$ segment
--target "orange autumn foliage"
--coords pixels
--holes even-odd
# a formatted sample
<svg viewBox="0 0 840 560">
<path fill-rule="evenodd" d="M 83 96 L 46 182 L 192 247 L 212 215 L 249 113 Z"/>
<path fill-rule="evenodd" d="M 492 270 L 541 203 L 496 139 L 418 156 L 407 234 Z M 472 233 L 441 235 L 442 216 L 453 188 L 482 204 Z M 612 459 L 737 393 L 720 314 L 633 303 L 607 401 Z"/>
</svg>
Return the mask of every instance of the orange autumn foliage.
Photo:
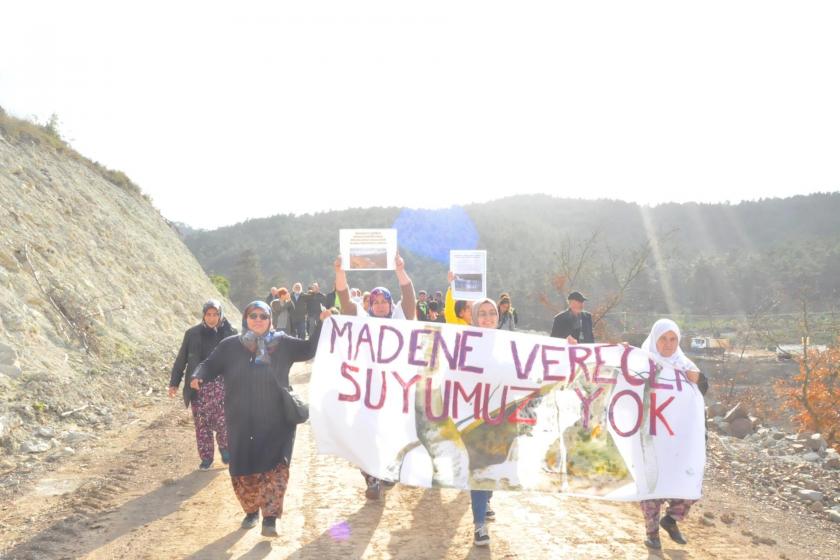
<svg viewBox="0 0 840 560">
<path fill-rule="evenodd" d="M 799 373 L 791 379 L 777 381 L 775 389 L 784 400 L 785 405 L 794 412 L 793 421 L 803 430 L 819 432 L 829 445 L 840 451 L 840 340 L 824 351 L 808 350 L 807 354 L 799 359 Z"/>
</svg>

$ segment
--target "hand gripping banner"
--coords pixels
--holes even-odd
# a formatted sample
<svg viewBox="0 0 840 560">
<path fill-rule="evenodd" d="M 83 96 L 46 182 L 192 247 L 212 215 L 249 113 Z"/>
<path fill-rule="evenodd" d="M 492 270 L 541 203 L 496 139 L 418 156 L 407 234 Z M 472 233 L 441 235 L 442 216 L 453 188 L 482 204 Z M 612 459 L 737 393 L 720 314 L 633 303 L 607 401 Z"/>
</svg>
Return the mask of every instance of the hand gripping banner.
<svg viewBox="0 0 840 560">
<path fill-rule="evenodd" d="M 650 355 L 638 348 L 612 344 L 568 345 L 564 340 L 514 332 L 444 324 L 333 316 L 324 323 L 314 364 L 310 388 L 311 421 L 319 452 L 343 457 L 373 476 L 415 486 L 495 490 L 538 490 L 617 500 L 668 498 L 699 499 L 701 492 L 705 460 L 704 401 L 698 389 L 682 372 L 653 361 Z"/>
</svg>

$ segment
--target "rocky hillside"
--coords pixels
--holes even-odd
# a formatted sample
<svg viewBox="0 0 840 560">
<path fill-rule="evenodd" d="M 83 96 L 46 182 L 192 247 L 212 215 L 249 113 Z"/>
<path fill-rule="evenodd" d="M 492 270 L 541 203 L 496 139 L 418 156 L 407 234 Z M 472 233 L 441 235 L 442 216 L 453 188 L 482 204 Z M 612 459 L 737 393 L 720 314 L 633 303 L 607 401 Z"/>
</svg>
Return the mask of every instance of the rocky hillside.
<svg viewBox="0 0 840 560">
<path fill-rule="evenodd" d="M 123 174 L 111 171 L 78 155 L 49 131 L 0 113 L 0 340 L 0 441 L 6 459 L 0 459 L 0 474 L 34 471 L 43 461 L 74 453 L 74 448 L 104 428 L 130 422 L 133 408 L 143 405 L 143 399 L 166 388 L 168 369 L 185 328 L 199 319 L 202 301 L 219 295 L 175 230 Z M 0 485 L 14 484 L 9 475 L 1 477 Z M 227 303 L 235 322 L 239 314 Z"/>
<path fill-rule="evenodd" d="M 829 447 L 822 434 L 803 432 L 791 434 L 773 427 L 764 426 L 740 403 L 728 411 L 719 401 L 707 407 L 707 425 L 710 432 L 716 436 L 710 457 L 710 472 L 716 481 L 734 488 L 736 496 L 751 495 L 756 502 L 781 511 L 792 511 L 801 516 L 811 516 L 823 522 L 840 523 L 840 453 Z M 726 524 L 732 524 L 731 516 L 720 519 Z"/>
</svg>

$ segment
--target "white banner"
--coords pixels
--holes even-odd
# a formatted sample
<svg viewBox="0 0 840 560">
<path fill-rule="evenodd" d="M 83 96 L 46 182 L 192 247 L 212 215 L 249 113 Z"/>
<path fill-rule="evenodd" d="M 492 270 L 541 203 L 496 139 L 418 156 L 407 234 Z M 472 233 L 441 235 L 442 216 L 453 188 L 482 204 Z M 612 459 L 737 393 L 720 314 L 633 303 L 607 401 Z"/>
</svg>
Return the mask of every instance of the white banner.
<svg viewBox="0 0 840 560">
<path fill-rule="evenodd" d="M 319 452 L 344 457 L 372 476 L 416 486 L 498 490 L 539 490 L 618 500 L 665 498 L 700 498 L 705 460 L 704 403 L 698 388 L 680 372 L 651 361 L 649 355 L 638 348 L 604 344 L 568 345 L 564 340 L 520 333 L 443 324 L 335 316 L 324 322 L 310 384 L 311 420 Z"/>
</svg>

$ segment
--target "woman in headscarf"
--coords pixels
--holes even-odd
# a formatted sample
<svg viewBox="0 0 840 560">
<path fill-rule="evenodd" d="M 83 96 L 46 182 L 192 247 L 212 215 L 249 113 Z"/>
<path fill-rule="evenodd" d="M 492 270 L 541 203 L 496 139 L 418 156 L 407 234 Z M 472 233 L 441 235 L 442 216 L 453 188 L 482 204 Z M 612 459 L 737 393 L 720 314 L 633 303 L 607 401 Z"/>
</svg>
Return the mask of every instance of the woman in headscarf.
<svg viewBox="0 0 840 560">
<path fill-rule="evenodd" d="M 183 395 L 185 406 L 191 406 L 194 420 L 197 446 L 200 459 L 199 470 L 209 470 L 214 460 L 214 448 L 213 433 L 215 432 L 222 462 L 227 465 L 229 461 L 228 441 L 224 411 L 224 387 L 221 380 L 205 384 L 198 392 L 190 387 L 190 377 L 202 361 L 208 357 L 215 348 L 224 338 L 237 333 L 224 316 L 221 303 L 212 299 L 204 303 L 202 311 L 202 322 L 190 328 L 185 332 L 181 347 L 171 371 L 168 393 L 169 397 L 174 398 L 185 372 L 187 377 L 184 382 Z"/>
<path fill-rule="evenodd" d="M 416 314 L 416 297 L 412 281 L 405 270 L 405 262 L 398 253 L 395 259 L 395 270 L 401 293 L 401 299 L 398 305 L 394 305 L 390 290 L 384 287 L 376 287 L 369 292 L 369 303 L 366 311 L 353 300 L 350 296 L 345 270 L 343 269 L 341 257 L 337 257 L 334 263 L 336 277 L 335 288 L 343 315 L 364 316 L 383 318 L 415 320 Z"/>
<path fill-rule="evenodd" d="M 403 319 L 414 320 L 416 311 L 416 298 L 413 284 L 405 269 L 405 262 L 398 253 L 395 259 L 395 270 L 401 293 L 401 300 L 398 305 L 394 304 L 391 293 L 386 287 L 376 287 L 370 291 L 367 312 L 351 300 L 345 271 L 342 265 L 342 260 L 339 255 L 334 262 L 335 276 L 335 288 L 339 298 L 343 315 L 362 316 L 390 319 Z M 392 487 L 393 483 L 383 481 L 360 470 L 365 480 L 366 486 L 365 497 L 370 500 L 377 500 L 381 498 L 384 484 Z"/>
<path fill-rule="evenodd" d="M 687 379 L 697 387 L 704 396 L 709 386 L 705 375 L 700 372 L 698 367 L 685 355 L 679 345 L 681 336 L 679 328 L 675 322 L 669 319 L 660 319 L 654 323 L 650 333 L 641 347 L 651 355 L 654 360 L 684 372 Z M 696 500 L 678 499 L 653 499 L 640 502 L 645 521 L 647 537 L 644 544 L 649 548 L 655 550 L 661 550 L 659 531 L 660 526 L 665 529 L 671 539 L 678 544 L 687 544 L 676 523 L 683 520 Z M 665 501 L 669 502 L 665 514 L 660 521 L 660 510 Z"/>
<path fill-rule="evenodd" d="M 502 293 L 498 303 L 499 321 L 498 328 L 505 330 L 514 331 L 518 321 L 518 317 L 515 308 L 512 308 L 510 296 L 506 293 Z"/>
<path fill-rule="evenodd" d="M 249 304 L 243 313 L 242 336 L 225 338 L 193 374 L 192 385 L 194 389 L 221 376 L 224 382 L 226 396 L 225 407 L 230 447 L 230 472 L 234 491 L 246 514 L 241 525 L 247 529 L 256 526 L 261 508 L 263 514 L 262 535 L 277 536 L 276 519 L 282 515 L 284 498 L 289 476 L 289 469 L 294 443 L 296 427 L 285 420 L 281 406 L 281 389 L 289 387 L 289 372 L 293 363 L 311 359 L 316 352 L 322 320 L 329 315 L 328 311 L 322 312 L 311 339 L 304 341 L 271 329 L 271 307 L 259 299 Z"/>
<path fill-rule="evenodd" d="M 479 546 L 488 546 L 490 541 L 486 521 L 495 519 L 495 514 L 489 507 L 489 501 L 492 496 L 492 491 L 484 490 L 470 490 L 472 512 L 474 520 L 474 545 Z M 495 302 L 487 297 L 473 302 L 471 306 L 471 318 L 473 326 L 491 329 L 497 329 L 499 314 Z"/>
</svg>

